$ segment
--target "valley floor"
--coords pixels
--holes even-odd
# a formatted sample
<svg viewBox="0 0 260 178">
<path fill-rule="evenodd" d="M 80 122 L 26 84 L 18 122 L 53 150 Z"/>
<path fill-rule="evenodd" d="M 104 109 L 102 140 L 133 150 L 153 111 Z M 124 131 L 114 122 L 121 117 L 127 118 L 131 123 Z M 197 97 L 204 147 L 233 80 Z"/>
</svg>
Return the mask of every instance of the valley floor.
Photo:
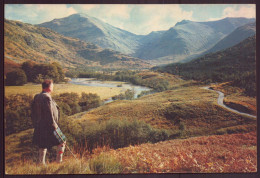
<svg viewBox="0 0 260 178">
<path fill-rule="evenodd" d="M 78 174 L 133 173 L 216 173 L 225 172 L 229 173 L 234 172 L 238 173 L 243 172 L 257 172 L 257 150 L 256 119 L 243 116 L 231 112 L 222 107 L 217 104 L 218 94 L 214 92 L 200 88 L 202 86 L 194 86 L 194 84 L 187 83 L 179 85 L 176 83 L 173 89 L 166 91 L 145 96 L 139 98 L 134 100 L 120 100 L 101 106 L 86 113 L 81 113 L 68 117 L 67 129 L 72 133 L 79 138 L 85 133 L 90 131 L 93 126 L 100 125 L 109 120 L 132 120 L 143 121 L 152 127 L 158 129 L 165 129 L 169 134 L 168 140 L 155 143 L 144 143 L 140 145 L 132 145 L 117 149 L 110 149 L 109 144 L 104 147 L 99 146 L 90 154 L 84 146 L 79 148 L 74 148 L 74 152 L 81 158 L 77 162 L 68 151 L 65 155 L 64 162 L 60 165 L 50 162 L 47 167 L 40 167 L 36 165 L 37 149 L 31 145 L 32 129 L 13 134 L 5 137 L 5 151 L 6 173 L 11 174 Z M 234 100 L 241 103 L 241 99 L 246 103 L 250 103 L 255 106 L 255 98 L 245 97 L 238 98 L 234 96 L 240 96 L 238 91 L 238 94 L 231 93 L 227 94 L 227 101 Z M 111 139 L 116 138 L 119 134 L 118 130 L 113 130 Z M 95 131 L 96 138 L 103 134 Z M 72 139 L 68 142 L 72 147 Z M 226 95 L 226 90 L 222 90 Z"/>
</svg>

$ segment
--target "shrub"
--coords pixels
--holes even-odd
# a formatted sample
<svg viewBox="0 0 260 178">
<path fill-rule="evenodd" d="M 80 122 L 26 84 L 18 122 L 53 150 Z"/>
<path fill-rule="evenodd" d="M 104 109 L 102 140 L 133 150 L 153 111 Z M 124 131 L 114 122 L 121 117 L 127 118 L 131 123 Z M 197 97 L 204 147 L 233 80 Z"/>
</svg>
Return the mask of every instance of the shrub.
<svg viewBox="0 0 260 178">
<path fill-rule="evenodd" d="M 115 174 L 122 173 L 123 169 L 122 165 L 121 165 L 117 159 L 111 156 L 104 153 L 101 153 L 101 154 L 94 158 L 93 158 L 89 161 L 89 165 L 90 169 L 93 173 L 100 174 Z"/>
<path fill-rule="evenodd" d="M 27 79 L 26 75 L 24 71 L 20 69 L 13 71 L 6 74 L 6 85 L 17 86 L 21 86 L 27 83 Z"/>
<path fill-rule="evenodd" d="M 135 95 L 135 91 L 133 90 L 127 89 L 123 95 L 122 93 L 118 95 L 112 97 L 113 100 L 133 100 Z"/>
<path fill-rule="evenodd" d="M 138 98 L 146 95 L 151 94 L 151 91 L 143 91 L 137 96 Z"/>
<path fill-rule="evenodd" d="M 91 151 L 95 148 L 99 146 L 104 146 L 108 145 L 112 148 L 119 148 L 142 143 L 151 142 L 155 143 L 155 142 L 167 140 L 170 137 L 167 131 L 163 129 L 157 129 L 153 128 L 148 124 L 142 121 L 138 121 L 136 120 L 132 121 L 126 120 L 111 119 L 107 121 L 100 124 L 96 123 L 97 124 L 92 124 L 87 126 L 85 125 L 81 127 L 85 131 L 79 133 L 80 135 L 75 134 L 75 132 L 81 129 L 75 127 L 70 129 L 72 134 L 73 134 L 77 141 L 87 145 L 89 150 Z"/>
<path fill-rule="evenodd" d="M 60 109 L 60 113 L 61 112 L 66 115 L 71 115 L 72 111 L 70 107 L 67 103 L 62 102 L 58 102 L 58 103 Z"/>
<path fill-rule="evenodd" d="M 80 98 L 78 94 L 73 92 L 68 93 L 68 92 L 57 95 L 56 95 L 53 97 L 57 102 L 62 112 L 67 115 L 71 115 L 75 114 L 79 112 L 81 112 L 81 107 L 80 109 L 79 102 Z"/>
<path fill-rule="evenodd" d="M 80 107 L 81 105 L 82 111 L 86 111 L 92 108 L 95 108 L 101 105 L 101 101 L 100 97 L 96 94 L 92 94 L 92 93 L 87 94 L 84 92 L 83 91 L 80 99 L 79 103 Z"/>
<path fill-rule="evenodd" d="M 165 109 L 164 113 L 167 119 L 170 120 L 174 121 L 176 124 L 180 124 L 181 120 L 183 119 L 198 118 L 200 115 L 194 106 L 194 105 L 187 104 L 183 105 L 181 104 L 177 104 L 173 103 Z"/>
<path fill-rule="evenodd" d="M 5 123 L 5 130 L 7 135 L 31 128 L 32 128 L 31 113 L 31 104 L 33 99 L 31 95 L 21 94 L 17 94 L 13 95 L 8 96 L 10 97 L 5 97 L 5 119 L 4 117 Z"/>
<path fill-rule="evenodd" d="M 125 93 L 125 96 L 126 100 L 130 100 L 134 99 L 135 92 L 134 91 L 134 90 L 127 89 Z"/>
<path fill-rule="evenodd" d="M 19 121 L 20 119 L 18 113 L 15 111 L 13 111 L 9 109 L 5 111 L 5 131 L 6 135 L 8 135 L 12 133 L 15 133 L 19 131 Z"/>
<path fill-rule="evenodd" d="M 159 92 L 164 91 L 169 89 L 169 83 L 168 81 L 164 79 L 159 79 L 155 78 L 153 79 L 152 79 L 148 81 L 145 82 L 145 86 L 147 86 L 153 88 L 154 90 Z"/>
<path fill-rule="evenodd" d="M 228 134 L 243 133 L 247 133 L 253 131 L 257 130 L 256 129 L 256 126 L 254 125 L 237 125 L 239 126 L 234 126 L 225 128 L 217 129 L 219 130 L 215 131 L 215 134 L 219 135 Z"/>
</svg>

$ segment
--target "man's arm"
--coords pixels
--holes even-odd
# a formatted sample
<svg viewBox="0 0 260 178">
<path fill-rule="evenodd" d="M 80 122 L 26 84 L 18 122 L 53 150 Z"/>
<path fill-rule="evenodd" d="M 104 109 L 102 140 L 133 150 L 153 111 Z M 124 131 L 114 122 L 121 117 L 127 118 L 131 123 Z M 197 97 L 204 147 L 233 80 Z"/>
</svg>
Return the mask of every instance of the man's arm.
<svg viewBox="0 0 260 178">
<path fill-rule="evenodd" d="M 58 127 L 57 123 L 56 123 L 54 114 L 52 113 L 54 113 L 54 109 L 56 110 L 51 102 L 52 102 L 51 99 L 52 98 L 46 97 L 45 102 L 45 107 L 46 105 L 45 109 L 46 121 L 48 124 L 49 125 L 53 126 L 54 129 L 57 129 Z"/>
<path fill-rule="evenodd" d="M 32 103 L 31 104 L 31 117 L 34 129 L 35 128 L 39 125 L 39 121 L 41 120 L 42 113 L 41 115 L 41 109 L 39 103 L 36 101 L 38 97 L 38 95 L 35 95 L 35 96 Z"/>
</svg>

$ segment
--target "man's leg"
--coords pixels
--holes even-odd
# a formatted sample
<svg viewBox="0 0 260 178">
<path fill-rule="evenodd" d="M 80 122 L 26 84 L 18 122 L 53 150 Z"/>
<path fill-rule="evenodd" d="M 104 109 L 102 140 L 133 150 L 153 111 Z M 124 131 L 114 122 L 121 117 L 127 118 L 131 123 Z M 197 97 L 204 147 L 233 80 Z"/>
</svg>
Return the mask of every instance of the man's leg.
<svg viewBox="0 0 260 178">
<path fill-rule="evenodd" d="M 39 151 L 39 163 L 45 165 L 46 165 L 45 159 L 47 151 L 47 148 L 40 148 Z"/>
<path fill-rule="evenodd" d="M 58 145 L 57 150 L 56 158 L 56 162 L 61 163 L 62 161 L 62 157 L 65 150 L 65 146 L 66 142 L 65 142 L 62 144 Z"/>
</svg>

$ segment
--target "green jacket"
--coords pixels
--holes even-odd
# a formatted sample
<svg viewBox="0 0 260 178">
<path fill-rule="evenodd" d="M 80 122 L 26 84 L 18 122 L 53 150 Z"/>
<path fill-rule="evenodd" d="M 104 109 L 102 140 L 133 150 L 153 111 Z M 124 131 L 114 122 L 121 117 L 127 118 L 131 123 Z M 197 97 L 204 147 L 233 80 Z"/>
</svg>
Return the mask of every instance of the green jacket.
<svg viewBox="0 0 260 178">
<path fill-rule="evenodd" d="M 54 135 L 53 132 L 57 126 L 59 118 L 59 115 L 58 106 L 49 93 L 45 92 L 41 92 L 40 94 L 35 95 L 32 105 L 32 115 L 31 115 L 34 128 L 33 143 L 37 145 L 42 148 L 46 148 L 60 144 Z"/>
</svg>

